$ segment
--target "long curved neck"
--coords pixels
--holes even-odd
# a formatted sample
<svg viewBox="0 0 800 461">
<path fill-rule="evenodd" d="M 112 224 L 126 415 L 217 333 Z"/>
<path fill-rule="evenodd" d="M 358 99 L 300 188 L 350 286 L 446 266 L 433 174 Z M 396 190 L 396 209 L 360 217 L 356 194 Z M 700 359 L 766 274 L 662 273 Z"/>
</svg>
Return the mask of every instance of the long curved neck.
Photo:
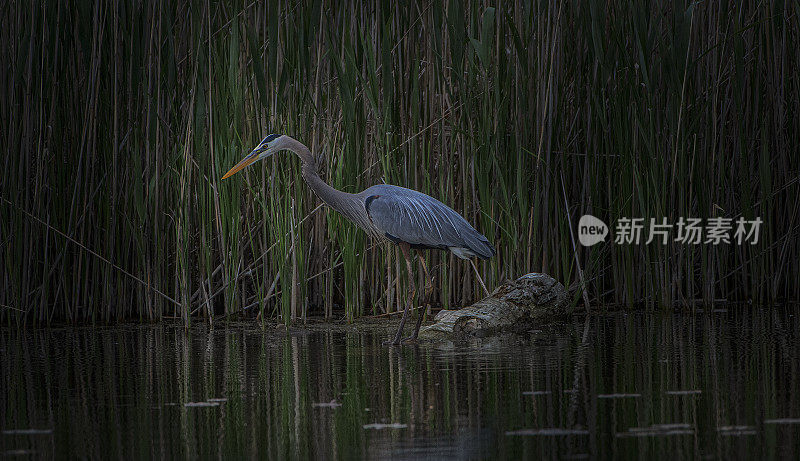
<svg viewBox="0 0 800 461">
<path fill-rule="evenodd" d="M 309 148 L 300 142 L 290 137 L 289 144 L 286 145 L 286 149 L 292 151 L 300 158 L 302 165 L 302 175 L 305 181 L 318 197 L 329 206 L 343 215 L 364 229 L 368 224 L 368 219 L 365 215 L 365 211 L 360 198 L 357 194 L 352 194 L 338 190 L 334 188 L 322 180 L 318 173 L 315 159 Z"/>
</svg>

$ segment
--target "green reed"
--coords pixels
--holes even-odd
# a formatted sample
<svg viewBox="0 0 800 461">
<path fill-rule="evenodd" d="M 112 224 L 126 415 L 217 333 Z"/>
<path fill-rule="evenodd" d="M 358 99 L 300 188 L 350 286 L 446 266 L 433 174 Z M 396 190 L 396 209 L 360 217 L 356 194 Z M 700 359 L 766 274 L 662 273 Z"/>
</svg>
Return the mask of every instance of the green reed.
<svg viewBox="0 0 800 461">
<path fill-rule="evenodd" d="M 497 245 L 498 256 L 478 266 L 489 288 L 529 271 L 546 271 L 573 288 L 580 285 L 569 229 L 586 212 L 613 224 L 619 217 L 761 217 L 765 222 L 757 245 L 600 245 L 577 249 L 592 302 L 669 308 L 719 300 L 767 302 L 800 298 L 798 244 L 799 51 L 797 6 L 653 2 L 647 8 L 624 3 L 393 4 L 348 2 L 204 3 L 179 7 L 126 3 L 6 3 L 0 17 L 2 75 L 0 140 L 6 155 L 1 183 L 0 262 L 3 266 L 0 315 L 8 324 L 159 319 L 253 315 L 291 320 L 313 315 L 356 317 L 401 309 L 405 293 L 405 267 L 395 250 L 370 241 L 348 221 L 323 208 L 303 183 L 297 159 L 281 154 L 224 182 L 219 178 L 269 132 L 287 133 L 308 144 L 318 156 L 322 177 L 340 189 L 355 192 L 382 181 L 418 189 L 442 200 L 464 215 Z M 426 256 L 438 286 L 435 303 L 457 308 L 483 295 L 469 265 L 441 252 Z"/>
</svg>

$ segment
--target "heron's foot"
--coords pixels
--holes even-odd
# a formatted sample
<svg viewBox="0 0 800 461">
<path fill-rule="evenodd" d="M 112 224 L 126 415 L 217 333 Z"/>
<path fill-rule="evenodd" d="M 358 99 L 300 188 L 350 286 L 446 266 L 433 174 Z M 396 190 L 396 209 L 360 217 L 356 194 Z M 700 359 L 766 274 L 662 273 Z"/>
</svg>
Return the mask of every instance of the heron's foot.
<svg viewBox="0 0 800 461">
<path fill-rule="evenodd" d="M 397 346 L 401 345 L 402 341 L 401 342 L 402 334 L 402 329 L 399 329 L 392 339 L 384 341 L 381 345 L 388 346 Z"/>
<path fill-rule="evenodd" d="M 399 346 L 413 344 L 417 344 L 418 340 L 416 336 L 411 336 L 398 340 L 396 338 L 389 340 L 383 342 L 382 345 L 387 346 Z"/>
</svg>

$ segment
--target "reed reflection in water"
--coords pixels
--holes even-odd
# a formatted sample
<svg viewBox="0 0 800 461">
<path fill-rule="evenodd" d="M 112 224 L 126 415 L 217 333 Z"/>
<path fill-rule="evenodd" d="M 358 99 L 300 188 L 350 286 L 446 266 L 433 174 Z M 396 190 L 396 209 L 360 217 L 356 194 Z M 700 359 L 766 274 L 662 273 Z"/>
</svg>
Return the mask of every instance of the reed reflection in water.
<svg viewBox="0 0 800 461">
<path fill-rule="evenodd" d="M 591 317 L 585 338 L 583 318 L 521 337 L 424 344 L 418 347 L 388 348 L 381 345 L 386 335 L 367 332 L 266 332 L 241 324 L 214 328 L 196 327 L 188 333 L 171 326 L 15 331 L 1 331 L 0 447 L 4 455 L 31 454 L 41 457 L 233 457 L 268 456 L 272 458 L 408 458 L 420 456 L 454 457 L 635 458 L 673 452 L 680 457 L 738 458 L 743 457 L 800 457 L 800 352 L 797 316 L 777 312 L 756 314 L 721 312 L 692 316 L 635 314 Z"/>
</svg>

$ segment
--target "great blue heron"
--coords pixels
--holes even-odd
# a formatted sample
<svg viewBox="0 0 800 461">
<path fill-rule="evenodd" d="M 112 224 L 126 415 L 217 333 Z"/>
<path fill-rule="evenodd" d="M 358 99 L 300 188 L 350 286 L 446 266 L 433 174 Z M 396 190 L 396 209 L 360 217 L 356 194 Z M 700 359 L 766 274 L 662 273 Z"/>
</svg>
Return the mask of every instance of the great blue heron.
<svg viewBox="0 0 800 461">
<path fill-rule="evenodd" d="M 325 183 L 318 174 L 315 160 L 309 148 L 288 135 L 270 134 L 263 139 L 256 148 L 224 175 L 222 179 L 227 178 L 251 164 L 284 150 L 292 151 L 300 158 L 302 165 L 302 176 L 309 186 L 323 202 L 343 215 L 376 239 L 391 241 L 399 246 L 407 264 L 409 283 L 409 295 L 397 333 L 389 343 L 399 345 L 409 310 L 413 303 L 416 292 L 412 270 L 411 249 L 435 249 L 448 250 L 461 259 L 466 259 L 476 256 L 482 259 L 490 259 L 495 253 L 495 249 L 485 236 L 478 232 L 456 211 L 424 193 L 397 186 L 385 184 L 375 185 L 355 194 L 340 191 Z M 427 284 L 427 296 L 433 288 L 423 257 L 420 259 Z M 413 334 L 401 342 L 416 340 L 423 316 L 420 314 Z"/>
</svg>

